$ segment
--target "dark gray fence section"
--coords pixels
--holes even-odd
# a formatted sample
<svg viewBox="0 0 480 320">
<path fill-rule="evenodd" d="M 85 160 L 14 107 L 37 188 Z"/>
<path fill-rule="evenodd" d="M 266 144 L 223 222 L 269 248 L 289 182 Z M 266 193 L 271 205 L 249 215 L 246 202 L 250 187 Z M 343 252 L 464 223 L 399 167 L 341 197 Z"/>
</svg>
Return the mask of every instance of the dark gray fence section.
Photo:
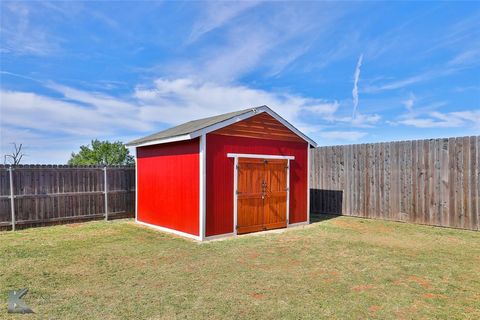
<svg viewBox="0 0 480 320">
<path fill-rule="evenodd" d="M 479 230 L 480 212 L 479 206 L 480 200 L 480 136 L 465 137 L 338 146 L 316 148 L 311 151 L 311 174 L 310 178 L 311 194 L 311 211 L 315 213 L 326 213 L 382 219 L 473 230 Z"/>
<path fill-rule="evenodd" d="M 52 165 L 34 165 L 8 166 L 0 165 L 0 228 L 9 228 L 14 227 L 44 225 L 105 218 L 112 219 L 122 217 L 134 216 L 135 208 L 135 167 L 97 167 L 91 166 L 79 167 Z M 13 207 L 11 196 L 13 192 Z"/>
</svg>

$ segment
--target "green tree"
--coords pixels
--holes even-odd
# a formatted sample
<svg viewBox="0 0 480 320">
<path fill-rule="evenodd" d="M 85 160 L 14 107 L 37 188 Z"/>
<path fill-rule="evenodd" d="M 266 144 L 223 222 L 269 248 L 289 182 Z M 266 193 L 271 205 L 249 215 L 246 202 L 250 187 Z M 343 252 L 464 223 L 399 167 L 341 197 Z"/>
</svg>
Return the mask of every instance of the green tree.
<svg viewBox="0 0 480 320">
<path fill-rule="evenodd" d="M 123 143 L 119 141 L 114 142 L 102 141 L 96 139 L 91 141 L 91 145 L 84 145 L 80 146 L 80 151 L 77 153 L 72 152 L 70 160 L 68 162 L 69 165 L 134 165 L 134 159 L 132 155 L 130 155 L 129 151 Z"/>
</svg>

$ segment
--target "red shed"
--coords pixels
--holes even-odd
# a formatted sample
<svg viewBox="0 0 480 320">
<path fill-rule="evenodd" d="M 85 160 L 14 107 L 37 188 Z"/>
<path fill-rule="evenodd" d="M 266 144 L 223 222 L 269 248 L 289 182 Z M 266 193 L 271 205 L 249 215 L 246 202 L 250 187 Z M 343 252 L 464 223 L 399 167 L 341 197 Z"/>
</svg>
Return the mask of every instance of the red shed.
<svg viewBox="0 0 480 320">
<path fill-rule="evenodd" d="M 136 222 L 165 231 L 200 240 L 285 227 L 309 223 L 309 149 L 317 144 L 265 105 L 189 122 L 131 142 L 127 145 L 136 147 L 137 206 L 136 211 Z"/>
</svg>

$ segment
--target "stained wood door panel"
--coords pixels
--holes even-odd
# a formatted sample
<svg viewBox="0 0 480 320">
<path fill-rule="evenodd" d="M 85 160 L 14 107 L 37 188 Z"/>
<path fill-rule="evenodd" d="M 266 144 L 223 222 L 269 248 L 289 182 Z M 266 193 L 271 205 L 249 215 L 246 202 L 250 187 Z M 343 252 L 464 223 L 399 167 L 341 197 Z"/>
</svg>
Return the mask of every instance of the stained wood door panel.
<svg viewBox="0 0 480 320">
<path fill-rule="evenodd" d="M 248 198 L 238 199 L 237 216 L 237 233 L 241 234 L 263 230 L 263 200 L 261 197 L 257 198 Z"/>
<path fill-rule="evenodd" d="M 248 233 L 263 230 L 263 193 L 262 186 L 264 171 L 264 162 L 260 159 L 250 159 L 250 162 L 247 159 L 239 158 L 239 164 L 237 180 L 237 233 Z"/>
<path fill-rule="evenodd" d="M 286 227 L 287 223 L 286 213 L 287 211 L 287 186 L 288 160 L 240 158 L 238 161 L 237 180 L 237 234 Z"/>
<path fill-rule="evenodd" d="M 266 182 L 264 212 L 264 224 L 266 229 L 272 229 L 286 226 L 287 222 L 286 215 L 287 183 L 286 179 L 288 167 L 288 160 L 278 160 L 267 160 L 266 165 L 265 178 Z"/>
</svg>

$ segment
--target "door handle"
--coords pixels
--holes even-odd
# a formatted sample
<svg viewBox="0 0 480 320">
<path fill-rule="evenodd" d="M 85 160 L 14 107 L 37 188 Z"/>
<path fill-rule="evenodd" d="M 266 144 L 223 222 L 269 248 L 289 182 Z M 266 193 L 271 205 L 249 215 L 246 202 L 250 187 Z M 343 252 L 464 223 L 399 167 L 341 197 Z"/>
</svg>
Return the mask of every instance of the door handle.
<svg viewBox="0 0 480 320">
<path fill-rule="evenodd" d="M 266 191 L 267 184 L 265 180 L 263 180 L 262 183 L 262 199 L 265 199 Z"/>
</svg>

